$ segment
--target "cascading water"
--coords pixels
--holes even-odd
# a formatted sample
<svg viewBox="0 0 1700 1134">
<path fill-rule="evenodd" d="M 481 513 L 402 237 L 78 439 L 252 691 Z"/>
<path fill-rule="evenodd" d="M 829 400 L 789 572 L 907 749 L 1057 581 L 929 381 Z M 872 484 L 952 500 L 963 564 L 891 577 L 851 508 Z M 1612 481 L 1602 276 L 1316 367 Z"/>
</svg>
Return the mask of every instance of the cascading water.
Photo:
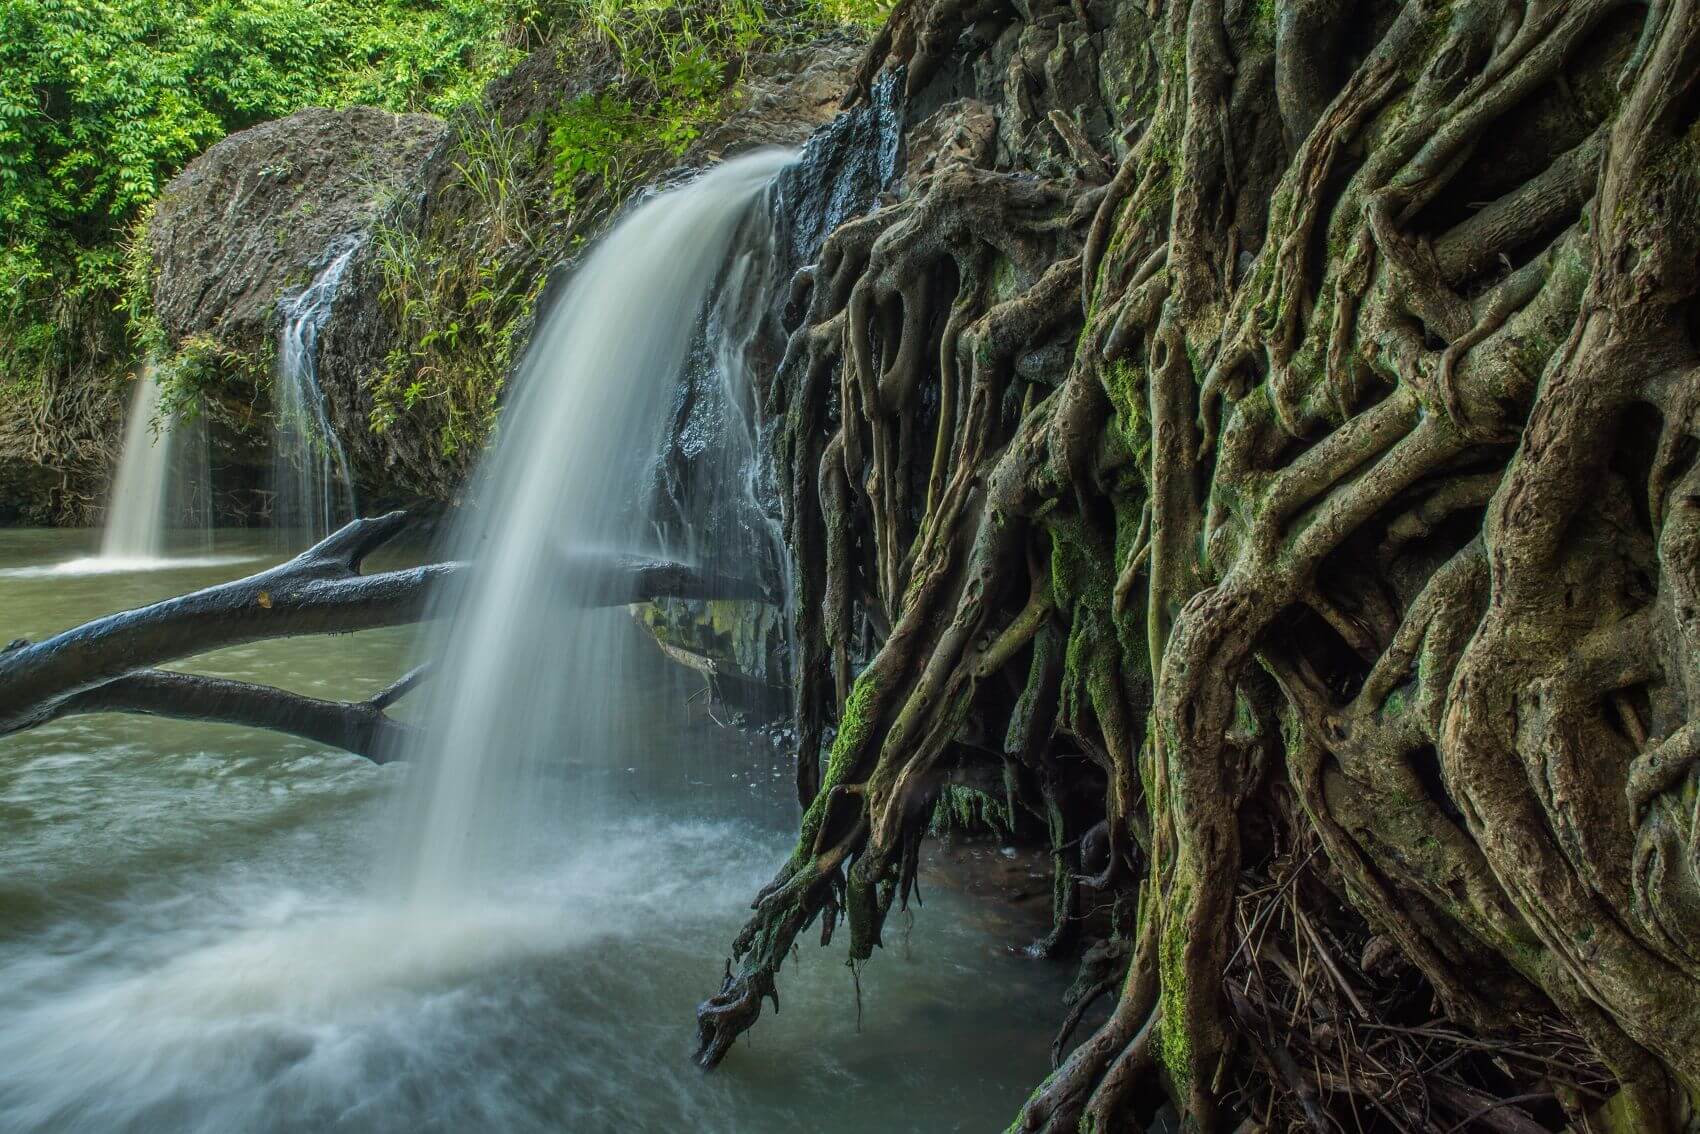
<svg viewBox="0 0 1700 1134">
<path fill-rule="evenodd" d="M 136 378 L 119 465 L 110 491 L 99 557 L 94 560 L 78 560 L 64 566 L 96 570 L 132 569 L 166 563 L 167 551 L 205 550 L 210 536 L 205 433 L 197 424 L 186 424 L 174 416 L 159 417 L 162 389 L 151 364 Z"/>
<path fill-rule="evenodd" d="M 772 192 L 766 207 L 751 214 L 699 329 L 669 410 L 673 423 L 658 487 L 657 534 L 662 543 L 713 576 L 761 580 L 770 596 L 768 601 L 660 599 L 646 617 L 676 646 L 715 649 L 715 685 L 739 707 L 753 709 L 764 718 L 779 708 L 774 695 L 787 682 L 792 620 L 791 569 L 758 404 L 762 373 L 772 373 L 785 337 L 774 323 L 775 280 L 786 273 L 773 240 Z M 723 635 L 717 646 L 708 639 Z"/>
<path fill-rule="evenodd" d="M 804 964 L 786 983 L 787 1013 L 764 1019 L 757 1046 L 711 1077 L 687 1062 L 690 1007 L 716 974 L 745 902 L 791 845 L 796 829 L 790 757 L 740 730 L 712 728 L 692 698 L 697 679 L 664 662 L 624 610 L 580 611 L 559 559 L 582 548 L 689 550 L 769 571 L 776 501 L 758 459 L 750 371 L 773 382 L 779 300 L 766 281 L 787 282 L 841 218 L 869 207 L 896 165 L 889 82 L 878 82 L 871 105 L 843 114 L 763 191 L 781 157 L 741 158 L 637 209 L 589 256 L 544 318 L 469 512 L 449 549 L 480 568 L 430 640 L 443 670 L 398 710 L 422 709 L 431 733 L 406 762 L 384 768 L 280 734 L 99 714 L 10 738 L 0 764 L 0 972 L 0 1131 L 364 1132 L 688 1130 L 769 1134 L 990 1128 L 1012 1111 L 1048 1054 L 1031 1021 L 1052 1010 L 1065 979 L 1013 956 L 949 885 L 928 891 L 929 916 L 904 935 L 904 962 L 870 969 L 867 1014 L 846 1012 L 853 979 L 835 964 Z M 405 665 L 405 634 L 382 629 L 327 641 L 305 638 L 197 658 L 197 671 L 334 698 L 383 686 Z M 32 634 L 228 577 L 212 568 L 173 578 L 36 579 L 39 555 L 0 540 L 0 607 Z M 690 455 L 691 474 L 662 487 L 657 448 Z M 371 892 L 372 859 L 393 854 L 401 883 Z M 393 788 L 410 797 L 403 827 L 388 823 Z M 225 549 L 263 552 L 232 533 Z"/>
<path fill-rule="evenodd" d="M 778 651 L 754 651 L 751 675 L 777 685 L 787 683 L 794 599 L 790 561 L 756 399 L 756 365 L 777 365 L 777 358 L 759 359 L 779 260 L 773 246 L 770 213 L 763 213 L 734 261 L 705 327 L 704 342 L 722 409 L 723 426 L 710 453 L 708 490 L 685 502 L 685 517 L 710 517 L 707 527 L 687 522 L 683 533 L 690 556 L 714 573 L 728 578 L 750 573 L 777 583 L 778 604 L 770 609 L 780 631 L 772 636 Z M 731 512 L 734 530 L 713 523 L 711 518 Z"/>
<path fill-rule="evenodd" d="M 165 552 L 167 516 L 169 499 L 172 431 L 169 423 L 162 423 L 156 433 L 155 419 L 162 392 L 151 365 L 137 379 L 127 422 L 120 461 L 110 493 L 101 547 L 102 559 L 139 561 L 161 558 Z"/>
<path fill-rule="evenodd" d="M 274 450 L 272 524 L 275 529 L 299 532 L 302 542 L 313 543 L 355 515 L 351 473 L 344 449 L 331 422 L 316 368 L 319 335 L 335 301 L 343 277 L 361 242 L 350 235 L 332 243 L 327 263 L 311 284 L 296 297 L 280 305 L 282 322 L 274 384 Z"/>
<path fill-rule="evenodd" d="M 761 579 L 775 601 L 767 604 L 671 599 L 653 603 L 644 616 L 687 654 L 696 649 L 711 659 L 714 690 L 756 720 L 783 717 L 798 656 L 795 572 L 782 518 L 785 496 L 779 489 L 775 457 L 786 448 L 783 413 L 764 419 L 759 407 L 765 401 L 786 402 L 788 323 L 799 314 L 799 272 L 816 262 L 829 232 L 872 207 L 902 168 L 900 82 L 889 74 L 874 83 L 867 104 L 841 114 L 815 134 L 768 188 L 764 209 L 745 228 L 695 344 L 684 380 L 677 385 L 658 522 L 662 536 L 711 574 Z"/>
<path fill-rule="evenodd" d="M 527 832 L 556 828 L 561 813 L 595 813 L 606 777 L 572 775 L 618 749 L 609 740 L 632 723 L 612 717 L 632 637 L 624 610 L 590 608 L 587 594 L 562 569 L 569 551 L 641 551 L 656 538 L 647 496 L 666 431 L 669 403 L 741 226 L 759 221 L 762 192 L 791 155 L 765 151 L 735 159 L 636 208 L 594 249 L 545 318 L 500 426 L 500 443 L 479 475 L 478 508 L 462 519 L 452 541 L 455 557 L 474 561 L 476 570 L 433 636 L 431 655 L 441 659 L 423 751 L 414 754 L 411 808 L 397 852 L 403 890 L 425 908 L 486 892 L 492 880 L 541 849 L 527 841 Z"/>
</svg>

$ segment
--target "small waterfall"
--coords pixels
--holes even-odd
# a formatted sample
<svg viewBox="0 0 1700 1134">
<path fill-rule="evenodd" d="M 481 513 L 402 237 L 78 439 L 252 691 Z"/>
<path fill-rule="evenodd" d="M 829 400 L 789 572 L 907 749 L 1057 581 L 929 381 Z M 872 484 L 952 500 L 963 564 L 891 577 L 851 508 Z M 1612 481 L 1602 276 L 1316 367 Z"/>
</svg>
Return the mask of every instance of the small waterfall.
<svg viewBox="0 0 1700 1134">
<path fill-rule="evenodd" d="M 624 609 L 589 609 L 561 568 L 569 551 L 654 549 L 653 487 L 672 397 L 742 227 L 759 214 L 763 191 L 790 155 L 766 152 L 738 158 L 634 208 L 589 254 L 541 324 L 502 419 L 499 444 L 479 472 L 476 509 L 459 519 L 451 549 L 455 557 L 475 561 L 475 570 L 432 634 L 431 653 L 443 667 L 432 681 L 426 739 L 412 759 L 410 811 L 397 850 L 401 890 L 427 910 L 484 892 L 494 879 L 545 850 L 527 839 L 545 816 L 592 814 L 606 802 L 608 776 L 574 774 L 574 769 L 604 772 L 617 733 L 643 724 L 610 716 L 634 630 Z"/>
<path fill-rule="evenodd" d="M 165 552 L 170 469 L 171 430 L 167 422 L 156 432 L 155 419 L 162 391 L 150 365 L 136 379 L 120 460 L 109 497 L 101 549 L 102 559 L 144 560 L 161 558 Z"/>
<path fill-rule="evenodd" d="M 326 264 L 308 288 L 279 306 L 282 322 L 274 384 L 274 447 L 272 525 L 275 529 L 298 531 L 304 543 L 314 542 L 355 515 L 353 483 L 345 451 L 333 427 L 317 373 L 318 337 L 335 301 L 340 283 L 361 242 L 358 237 L 344 236 L 331 243 Z"/>
<path fill-rule="evenodd" d="M 207 456 L 204 431 L 196 424 L 188 424 L 173 418 L 159 419 L 162 389 L 151 363 L 138 375 L 126 426 L 120 461 L 109 496 L 98 563 L 133 567 L 163 560 L 170 546 L 169 530 L 175 527 L 181 530 L 177 543 L 193 542 L 203 552 L 210 538 L 210 508 L 207 496 Z"/>
</svg>

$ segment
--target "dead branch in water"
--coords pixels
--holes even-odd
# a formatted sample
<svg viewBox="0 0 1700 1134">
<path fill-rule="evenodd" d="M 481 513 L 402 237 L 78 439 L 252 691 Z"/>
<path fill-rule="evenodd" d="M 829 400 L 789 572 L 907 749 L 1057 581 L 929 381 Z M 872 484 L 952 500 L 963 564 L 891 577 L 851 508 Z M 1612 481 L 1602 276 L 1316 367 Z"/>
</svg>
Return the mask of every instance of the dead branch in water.
<svg viewBox="0 0 1700 1134">
<path fill-rule="evenodd" d="M 158 666 L 230 646 L 304 635 L 341 633 L 418 622 L 430 616 L 432 594 L 467 573 L 467 564 L 444 562 L 370 574 L 360 572 L 365 559 L 408 527 L 406 512 L 355 520 L 287 562 L 249 576 L 88 622 L 38 643 L 17 642 L 0 654 L 0 735 L 14 734 L 63 717 L 94 712 L 119 712 L 235 724 L 281 732 L 341 748 L 380 763 L 393 757 L 413 728 L 388 717 L 385 710 L 422 679 L 422 666 L 372 698 L 353 702 L 327 701 L 260 684 L 167 671 Z M 565 552 L 560 567 L 589 605 L 619 605 L 665 597 L 763 598 L 758 585 L 709 573 L 676 562 L 625 555 Z"/>
</svg>

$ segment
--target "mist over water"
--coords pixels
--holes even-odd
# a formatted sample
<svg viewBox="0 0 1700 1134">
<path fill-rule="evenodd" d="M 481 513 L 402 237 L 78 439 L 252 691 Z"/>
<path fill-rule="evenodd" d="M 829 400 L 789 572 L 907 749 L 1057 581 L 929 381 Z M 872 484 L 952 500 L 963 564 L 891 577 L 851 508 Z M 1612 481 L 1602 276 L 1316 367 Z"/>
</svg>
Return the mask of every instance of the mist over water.
<svg viewBox="0 0 1700 1134">
<path fill-rule="evenodd" d="M 474 486 L 475 505 L 452 536 L 450 557 L 474 562 L 474 573 L 425 651 L 442 665 L 428 689 L 432 704 L 423 749 L 409 758 L 419 771 L 397 846 L 398 883 L 415 903 L 455 902 L 540 853 L 535 837 L 550 816 L 593 814 L 614 802 L 597 798 L 582 767 L 603 764 L 622 732 L 641 732 L 643 722 L 614 715 L 612 693 L 631 671 L 629 616 L 623 608 L 596 609 L 584 583 L 563 570 L 571 553 L 657 551 L 647 498 L 667 423 L 667 410 L 713 288 L 725 269 L 734 238 L 789 154 L 772 150 L 734 159 L 631 210 L 582 263 L 540 328 L 498 428 L 498 442 Z"/>
</svg>

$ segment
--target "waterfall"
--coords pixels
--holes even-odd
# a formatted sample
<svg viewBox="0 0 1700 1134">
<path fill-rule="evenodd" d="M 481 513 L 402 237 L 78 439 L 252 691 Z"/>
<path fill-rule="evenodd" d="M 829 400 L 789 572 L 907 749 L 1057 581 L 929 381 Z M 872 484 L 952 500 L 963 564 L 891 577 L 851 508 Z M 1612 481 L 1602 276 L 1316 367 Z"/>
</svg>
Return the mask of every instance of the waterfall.
<svg viewBox="0 0 1700 1134">
<path fill-rule="evenodd" d="M 274 383 L 274 448 L 272 524 L 275 529 L 297 530 L 307 543 L 316 541 L 355 515 L 351 472 L 345 452 L 331 422 L 316 370 L 319 333 L 336 299 L 340 283 L 361 242 L 358 237 L 344 236 L 331 243 L 326 264 L 306 290 L 280 305 L 281 327 Z"/>
<path fill-rule="evenodd" d="M 171 433 L 169 423 L 164 423 L 156 433 L 155 418 L 162 391 L 150 365 L 136 379 L 120 460 L 109 497 L 100 556 L 108 560 L 145 560 L 162 558 L 165 550 L 170 467 Z"/>
<path fill-rule="evenodd" d="M 790 155 L 765 152 L 737 158 L 637 206 L 592 250 L 542 321 L 500 422 L 499 442 L 477 475 L 475 501 L 452 535 L 452 555 L 474 562 L 474 571 L 431 633 L 430 654 L 441 663 L 430 687 L 425 739 L 412 754 L 409 809 L 396 855 L 402 890 L 425 909 L 483 892 L 490 881 L 543 849 L 527 840 L 543 818 L 603 806 L 608 776 L 572 774 L 607 762 L 617 730 L 640 729 L 643 723 L 611 718 L 633 630 L 625 610 L 589 609 L 562 569 L 565 555 L 577 550 L 671 551 L 654 547 L 653 490 L 673 394 L 705 322 L 704 313 L 746 224 L 760 224 L 762 192 Z"/>
<path fill-rule="evenodd" d="M 168 530 L 176 525 L 204 551 L 210 532 L 206 468 L 207 458 L 204 430 L 171 417 L 158 421 L 162 389 L 151 363 L 137 376 L 118 468 L 109 495 L 99 560 L 80 562 L 82 566 L 130 569 L 164 561 L 168 548 Z"/>
</svg>

